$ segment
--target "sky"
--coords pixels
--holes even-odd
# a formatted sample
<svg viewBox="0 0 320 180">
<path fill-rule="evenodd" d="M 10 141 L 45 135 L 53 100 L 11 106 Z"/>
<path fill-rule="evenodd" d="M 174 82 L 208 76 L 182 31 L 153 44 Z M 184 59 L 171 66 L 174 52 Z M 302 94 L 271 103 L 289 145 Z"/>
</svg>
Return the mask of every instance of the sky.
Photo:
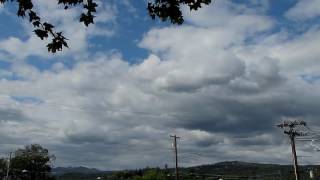
<svg viewBox="0 0 320 180">
<path fill-rule="evenodd" d="M 320 0 L 220 0 L 195 12 L 183 7 L 185 23 L 179 26 L 152 20 L 148 15 L 146 10 L 147 0 L 98 1 L 99 6 L 94 25 L 87 28 L 79 22 L 80 9 L 72 7 L 66 11 L 54 1 L 42 0 L 34 0 L 37 12 L 46 20 L 50 22 L 69 39 L 70 48 L 53 55 L 47 52 L 46 43 L 34 35 L 32 27 L 26 20 L 16 17 L 16 8 L 14 4 L 0 5 L 0 156 L 5 157 L 9 152 L 33 143 L 41 144 L 57 157 L 54 166 L 86 166 L 108 170 L 131 169 L 169 165 L 174 166 L 171 135 L 176 134 L 181 137 L 178 142 L 180 166 L 189 166 L 235 160 L 253 162 L 290 164 L 291 160 L 289 140 L 275 125 L 290 117 L 304 119 L 312 130 L 320 133 L 320 61 L 320 28 L 319 24 L 320 8 Z M 297 142 L 297 151 L 300 164 L 318 164 L 320 159 L 311 142 Z"/>
</svg>

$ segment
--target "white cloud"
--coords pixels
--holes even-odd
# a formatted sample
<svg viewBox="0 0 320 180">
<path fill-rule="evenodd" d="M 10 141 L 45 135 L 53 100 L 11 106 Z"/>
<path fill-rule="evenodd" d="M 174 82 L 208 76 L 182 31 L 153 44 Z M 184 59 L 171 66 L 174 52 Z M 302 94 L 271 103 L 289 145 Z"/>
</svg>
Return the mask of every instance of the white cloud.
<svg viewBox="0 0 320 180">
<path fill-rule="evenodd" d="M 2 78 L 11 77 L 13 73 L 10 71 L 2 69 L 0 69 L 0 78 Z"/>
<path fill-rule="evenodd" d="M 23 59 L 32 54 L 33 55 L 43 56 L 46 57 L 50 56 L 47 51 L 45 41 L 41 41 L 39 38 L 34 35 L 32 35 L 27 41 L 23 41 L 15 37 L 10 37 L 0 42 L 0 48 L 3 52 L 4 51 L 10 55 L 10 58 L 18 59 L 19 60 Z"/>
<path fill-rule="evenodd" d="M 4 5 L 2 4 L 0 4 L 0 13 L 2 13 L 4 8 Z"/>
<path fill-rule="evenodd" d="M 185 20 L 195 25 L 203 27 L 214 27 L 230 31 L 242 33 L 255 33 L 267 30 L 271 28 L 274 24 L 273 20 L 254 10 L 243 5 L 238 4 L 234 4 L 230 1 L 216 1 L 213 5 L 204 7 L 195 12 L 193 11 L 189 12 L 188 10 L 185 10 Z"/>
<path fill-rule="evenodd" d="M 121 3 L 125 6 L 130 13 L 136 14 L 137 12 L 137 10 L 134 6 L 130 1 L 131 0 L 123 0 Z"/>
<path fill-rule="evenodd" d="M 309 19 L 314 18 L 320 15 L 320 1 L 316 0 L 299 0 L 294 7 L 293 7 L 287 11 L 285 15 L 289 18 L 291 19 L 298 20 L 305 20 Z"/>
<path fill-rule="evenodd" d="M 247 61 L 253 61 L 259 57 L 264 56 L 268 56 L 275 59 L 279 59 L 279 65 L 284 72 L 296 75 L 307 74 L 315 74 L 319 73 L 319 68 L 318 63 L 319 57 L 319 53 L 317 49 L 318 43 L 320 39 L 320 32 L 319 28 L 312 27 L 307 31 L 294 38 L 290 38 L 287 36 L 288 32 L 282 32 L 274 34 L 263 39 L 259 39 L 258 43 L 253 45 L 238 49 L 237 51 L 240 57 L 247 58 Z"/>
<path fill-rule="evenodd" d="M 90 26 L 87 29 L 83 24 L 79 23 L 79 17 L 81 13 L 78 8 L 71 8 L 65 11 L 62 6 L 58 6 L 56 1 L 38 0 L 34 2 L 36 11 L 45 22 L 49 22 L 56 26 L 56 31 L 62 31 L 64 36 L 68 39 L 69 49 L 67 48 L 62 52 L 57 53 L 56 55 L 61 56 L 67 55 L 72 56 L 79 53 L 83 56 L 86 55 L 89 42 L 88 38 L 95 36 L 99 36 L 110 37 L 114 35 L 113 27 L 116 22 L 116 8 L 113 6 L 99 0 L 99 5 L 97 17 L 95 20 L 96 24 Z M 0 49 L 9 54 L 9 59 L 16 59 L 21 60 L 31 55 L 34 55 L 46 58 L 55 57 L 48 53 L 46 46 L 47 41 L 42 41 L 34 35 L 33 30 L 30 24 L 24 23 L 25 30 L 30 37 L 25 41 L 15 37 L 10 37 L 0 42 Z"/>
<path fill-rule="evenodd" d="M 233 47 L 240 46 L 244 44 L 246 40 L 256 33 L 266 31 L 273 27 L 273 21 L 265 16 L 259 15 L 254 11 L 246 7 L 239 8 L 228 1 L 219 1 L 219 3 L 201 9 L 194 14 L 192 13 L 186 14 L 186 20 L 196 26 L 172 27 L 168 28 L 154 29 L 148 32 L 140 44 L 140 46 L 149 49 L 154 53 L 157 53 L 163 60 L 158 66 L 159 70 L 150 69 L 149 72 L 164 72 L 159 77 L 155 77 L 155 86 L 161 89 L 166 89 L 174 91 L 194 91 L 211 85 L 226 84 L 244 74 L 245 68 L 243 60 L 239 59 L 237 53 L 233 52 Z M 219 17 L 214 19 L 211 17 Z"/>
</svg>

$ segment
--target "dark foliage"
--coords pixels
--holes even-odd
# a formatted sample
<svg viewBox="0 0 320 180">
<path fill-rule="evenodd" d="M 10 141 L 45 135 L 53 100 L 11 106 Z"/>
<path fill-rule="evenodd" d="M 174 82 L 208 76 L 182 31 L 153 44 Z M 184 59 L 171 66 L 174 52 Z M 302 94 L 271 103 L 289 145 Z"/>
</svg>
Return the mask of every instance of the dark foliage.
<svg viewBox="0 0 320 180">
<path fill-rule="evenodd" d="M 7 169 L 7 161 L 4 159 L 0 159 L 0 178 L 1 180 L 4 176 L 5 177 Z"/>
<path fill-rule="evenodd" d="M 0 0 L 0 3 L 14 2 L 17 3 L 18 8 L 17 13 L 18 16 L 23 18 L 28 17 L 29 21 L 34 27 L 34 33 L 42 40 L 49 38 L 52 40 L 47 45 L 48 51 L 54 53 L 58 51 L 62 51 L 64 47 L 68 48 L 67 39 L 62 33 L 55 30 L 55 26 L 47 22 L 43 22 L 41 18 L 37 14 L 34 9 L 34 5 L 32 0 Z M 190 10 L 196 10 L 204 5 L 207 5 L 211 3 L 211 0 L 155 0 L 149 3 L 147 8 L 150 15 L 152 19 L 156 19 L 157 16 L 163 21 L 170 19 L 171 23 L 176 24 L 181 24 L 184 22 L 181 10 L 181 5 L 186 5 L 190 7 Z M 87 26 L 94 23 L 94 14 L 98 5 L 92 0 L 57 0 L 57 3 L 63 5 L 65 10 L 66 10 L 73 6 L 83 6 L 84 12 L 80 14 L 79 19 L 80 22 Z"/>
<path fill-rule="evenodd" d="M 32 145 L 27 146 L 23 149 L 18 149 L 14 154 L 14 156 L 11 161 L 10 176 L 14 179 L 29 180 L 52 180 L 56 179 L 51 175 L 51 162 L 56 158 L 53 156 L 49 155 L 49 154 L 48 150 L 36 144 L 32 144 Z"/>
<path fill-rule="evenodd" d="M 29 21 L 34 27 L 34 33 L 42 40 L 46 39 L 49 37 L 51 38 L 51 42 L 47 44 L 48 51 L 54 53 L 58 51 L 62 51 L 63 47 L 69 47 L 66 41 L 67 39 L 63 36 L 62 32 L 57 32 L 54 26 L 48 22 L 43 22 L 34 10 L 34 5 L 32 0 L 0 0 L 0 3 L 5 4 L 3 3 L 10 2 L 16 2 L 18 6 L 17 15 L 23 18 L 28 17 Z M 89 0 L 85 4 L 83 0 L 57 0 L 59 5 L 60 4 L 64 5 L 64 9 L 68 9 L 70 6 L 83 5 L 83 7 L 86 11 L 80 15 L 80 22 L 84 23 L 87 26 L 93 23 L 94 16 L 93 14 L 96 10 L 97 4 L 91 0 Z"/>
<path fill-rule="evenodd" d="M 197 10 L 203 6 L 203 5 L 207 5 L 211 3 L 211 0 L 155 0 L 154 2 L 150 3 L 148 3 L 148 10 L 151 17 L 151 18 L 156 19 L 154 18 L 158 17 L 163 21 L 170 19 L 172 24 L 182 24 L 184 21 L 183 16 L 181 10 L 181 5 L 185 5 L 189 6 L 190 10 Z"/>
</svg>

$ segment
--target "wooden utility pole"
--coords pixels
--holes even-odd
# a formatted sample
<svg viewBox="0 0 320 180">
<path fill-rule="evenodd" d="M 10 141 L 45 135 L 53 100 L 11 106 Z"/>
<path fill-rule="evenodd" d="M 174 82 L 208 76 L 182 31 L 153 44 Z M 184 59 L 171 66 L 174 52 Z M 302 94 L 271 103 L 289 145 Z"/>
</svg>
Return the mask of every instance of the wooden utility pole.
<svg viewBox="0 0 320 180">
<path fill-rule="evenodd" d="M 9 157 L 8 163 L 7 166 L 6 179 L 7 180 L 9 180 L 9 174 L 10 170 L 11 166 L 10 168 L 11 164 L 12 152 L 10 152 Z"/>
<path fill-rule="evenodd" d="M 288 135 L 289 136 L 292 152 L 293 163 L 296 180 L 299 180 L 300 176 L 299 177 L 299 172 L 297 159 L 295 141 L 295 137 L 298 136 L 304 136 L 305 134 L 301 132 L 299 132 L 298 128 L 301 127 L 306 126 L 306 123 L 307 122 L 294 120 L 295 121 L 285 121 L 281 124 L 277 125 L 279 128 L 284 129 L 284 133 Z"/>
<path fill-rule="evenodd" d="M 291 144 L 292 152 L 293 161 L 294 165 L 294 169 L 296 177 L 296 180 L 299 180 L 300 175 L 299 177 L 298 165 L 296 152 L 295 143 L 295 137 L 294 133 L 290 133 L 292 134 L 289 134 Z"/>
<path fill-rule="evenodd" d="M 169 137 L 173 138 L 173 145 L 175 156 L 175 170 L 176 178 L 174 179 L 179 180 L 179 176 L 178 163 L 178 156 L 177 143 L 177 139 L 181 138 L 175 135 L 172 135 Z"/>
</svg>

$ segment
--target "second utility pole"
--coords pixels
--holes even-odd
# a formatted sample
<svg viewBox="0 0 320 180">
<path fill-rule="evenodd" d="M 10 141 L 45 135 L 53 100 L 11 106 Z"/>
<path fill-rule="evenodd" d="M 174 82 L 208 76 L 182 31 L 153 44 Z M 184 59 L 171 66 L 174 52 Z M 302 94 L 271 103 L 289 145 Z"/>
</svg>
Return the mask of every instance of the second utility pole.
<svg viewBox="0 0 320 180">
<path fill-rule="evenodd" d="M 303 136 L 305 135 L 303 132 L 299 131 L 299 127 L 303 127 L 306 126 L 306 122 L 302 121 L 298 121 L 297 120 L 293 121 L 285 121 L 281 124 L 277 125 L 279 127 L 283 129 L 284 129 L 284 133 L 288 135 L 290 139 L 291 147 L 292 151 L 293 163 L 296 180 L 298 180 L 300 179 L 298 165 L 296 152 L 295 139 L 296 136 Z"/>
<path fill-rule="evenodd" d="M 176 178 L 174 179 L 179 180 L 179 176 L 178 163 L 178 158 L 177 143 L 177 139 L 179 138 L 181 138 L 175 135 L 172 135 L 169 137 L 173 138 L 173 145 L 175 156 L 175 168 Z"/>
<path fill-rule="evenodd" d="M 11 164 L 11 162 L 12 152 L 10 152 L 9 157 L 9 158 L 7 166 L 6 179 L 7 180 L 9 180 L 9 174 L 10 170 L 11 166 L 10 168 Z"/>
</svg>

